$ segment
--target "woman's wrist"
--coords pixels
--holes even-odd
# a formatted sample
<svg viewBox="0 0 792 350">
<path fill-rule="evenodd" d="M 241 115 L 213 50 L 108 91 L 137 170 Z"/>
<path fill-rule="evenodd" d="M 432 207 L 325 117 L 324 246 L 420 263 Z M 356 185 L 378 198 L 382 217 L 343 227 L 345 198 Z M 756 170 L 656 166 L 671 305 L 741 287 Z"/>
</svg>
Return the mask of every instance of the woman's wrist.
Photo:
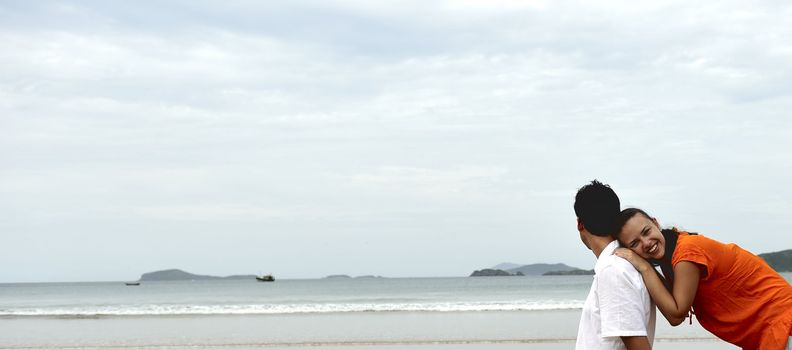
<svg viewBox="0 0 792 350">
<path fill-rule="evenodd" d="M 637 268 L 637 270 L 642 274 L 648 273 L 649 272 L 653 272 L 653 270 L 652 265 L 645 261 L 642 262 L 638 264 L 640 265 Z"/>
</svg>

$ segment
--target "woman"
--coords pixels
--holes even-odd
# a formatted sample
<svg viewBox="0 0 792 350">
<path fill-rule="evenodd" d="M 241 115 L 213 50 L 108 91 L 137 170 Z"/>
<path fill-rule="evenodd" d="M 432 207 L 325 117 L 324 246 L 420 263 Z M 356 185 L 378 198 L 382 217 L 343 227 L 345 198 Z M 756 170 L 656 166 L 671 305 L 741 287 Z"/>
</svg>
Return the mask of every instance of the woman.
<svg viewBox="0 0 792 350">
<path fill-rule="evenodd" d="M 630 261 L 642 275 L 652 298 L 661 312 L 674 327 L 681 323 L 692 309 L 702 326 L 720 338 L 744 349 L 780 350 L 789 349 L 792 338 L 792 286 L 760 258 L 734 244 L 724 244 L 703 236 L 680 231 L 675 228 L 662 230 L 656 220 L 640 209 L 630 208 L 621 212 L 621 231 L 616 235 L 623 247 L 613 253 Z M 649 261 L 660 266 L 667 281 L 663 281 Z"/>
</svg>

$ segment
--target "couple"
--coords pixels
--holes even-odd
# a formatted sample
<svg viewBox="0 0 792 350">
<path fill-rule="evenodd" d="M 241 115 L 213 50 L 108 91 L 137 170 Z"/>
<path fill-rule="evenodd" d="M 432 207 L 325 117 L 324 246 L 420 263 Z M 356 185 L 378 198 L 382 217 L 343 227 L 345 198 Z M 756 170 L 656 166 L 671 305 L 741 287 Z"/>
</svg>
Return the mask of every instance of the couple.
<svg viewBox="0 0 792 350">
<path fill-rule="evenodd" d="M 792 348 L 792 286 L 760 258 L 732 244 L 724 244 L 697 234 L 684 232 L 677 229 L 661 229 L 656 219 L 640 209 L 631 208 L 621 211 L 619 198 L 609 186 L 595 180 L 578 190 L 574 206 L 581 240 L 597 257 L 594 280 L 584 305 L 578 332 L 576 349 L 651 349 L 655 331 L 655 316 L 654 303 L 671 325 L 679 325 L 687 316 L 694 315 L 703 327 L 718 337 L 744 349 L 781 350 Z M 660 265 L 663 278 L 652 265 Z"/>
</svg>

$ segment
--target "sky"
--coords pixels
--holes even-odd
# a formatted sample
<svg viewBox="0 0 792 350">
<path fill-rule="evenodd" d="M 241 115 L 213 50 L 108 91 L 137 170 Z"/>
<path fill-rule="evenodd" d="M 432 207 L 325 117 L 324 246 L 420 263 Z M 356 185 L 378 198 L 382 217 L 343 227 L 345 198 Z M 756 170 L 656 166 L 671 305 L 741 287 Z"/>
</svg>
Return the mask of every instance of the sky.
<svg viewBox="0 0 792 350">
<path fill-rule="evenodd" d="M 0 1 L 0 267 L 0 282 L 135 280 L 144 272 L 173 268 L 209 275 L 272 273 L 277 278 L 318 278 L 333 274 L 403 277 L 463 276 L 500 263 L 562 263 L 590 270 L 596 257 L 581 244 L 572 207 L 576 190 L 594 178 L 613 186 L 625 207 L 637 205 L 657 217 L 662 226 L 675 226 L 739 245 L 757 254 L 792 248 L 792 189 L 792 21 L 792 4 L 787 1 L 527 1 L 489 0 L 423 1 Z"/>
</svg>

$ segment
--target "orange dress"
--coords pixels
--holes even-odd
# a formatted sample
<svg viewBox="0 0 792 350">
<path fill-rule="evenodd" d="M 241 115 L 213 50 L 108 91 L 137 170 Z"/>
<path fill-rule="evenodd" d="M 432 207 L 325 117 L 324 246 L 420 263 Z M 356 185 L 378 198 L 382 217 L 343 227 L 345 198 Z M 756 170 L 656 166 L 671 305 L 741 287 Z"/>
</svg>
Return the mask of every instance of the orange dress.
<svg viewBox="0 0 792 350">
<path fill-rule="evenodd" d="M 720 338 L 745 349 L 784 350 L 788 339 L 792 332 L 792 286 L 762 259 L 734 244 L 725 244 L 700 235 L 690 235 L 681 231 L 672 258 L 672 267 L 681 261 L 689 261 L 702 266 L 702 274 L 693 303 L 693 308 L 696 317 L 703 327 Z"/>
</svg>

